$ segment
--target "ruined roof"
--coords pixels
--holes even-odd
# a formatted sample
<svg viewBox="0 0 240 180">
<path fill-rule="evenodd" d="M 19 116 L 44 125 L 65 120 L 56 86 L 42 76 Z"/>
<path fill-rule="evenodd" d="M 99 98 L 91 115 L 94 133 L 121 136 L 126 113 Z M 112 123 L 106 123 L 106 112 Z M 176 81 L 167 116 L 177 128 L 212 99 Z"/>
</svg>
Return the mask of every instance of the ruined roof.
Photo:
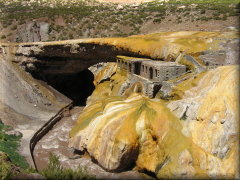
<svg viewBox="0 0 240 180">
<path fill-rule="evenodd" d="M 176 66 L 180 67 L 184 67 L 184 65 L 179 64 L 175 62 L 168 62 L 160 61 L 156 61 L 150 60 L 152 61 L 146 61 L 142 63 L 143 65 L 155 67 L 163 67 L 161 66 L 168 67 L 166 66 L 171 67 L 176 67 Z"/>
<path fill-rule="evenodd" d="M 130 61 L 134 62 L 143 61 L 148 61 L 152 59 L 142 58 L 133 57 L 123 56 L 117 56 L 117 58 L 122 60 L 125 61 L 129 62 Z"/>
</svg>

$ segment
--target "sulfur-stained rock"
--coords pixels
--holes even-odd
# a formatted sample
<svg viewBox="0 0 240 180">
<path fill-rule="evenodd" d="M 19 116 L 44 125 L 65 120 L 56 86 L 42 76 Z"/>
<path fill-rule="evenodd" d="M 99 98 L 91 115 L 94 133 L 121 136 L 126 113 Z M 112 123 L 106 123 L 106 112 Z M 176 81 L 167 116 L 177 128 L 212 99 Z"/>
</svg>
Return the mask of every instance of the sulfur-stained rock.
<svg viewBox="0 0 240 180">
<path fill-rule="evenodd" d="M 139 170 L 146 170 L 155 173 L 158 178 L 200 178 L 219 177 L 232 178 L 237 176 L 237 161 L 236 163 L 237 150 L 236 115 L 238 104 L 235 100 L 236 96 L 236 89 L 238 82 L 236 75 L 239 67 L 233 66 L 222 67 L 195 75 L 177 85 L 173 91 L 177 97 L 181 99 L 168 102 L 156 99 L 150 99 L 138 93 L 134 93 L 133 89 L 128 89 L 128 93 L 121 97 L 116 95 L 116 91 L 119 90 L 121 84 L 126 81 L 124 73 L 117 71 L 110 79 L 98 84 L 87 105 L 70 134 L 70 146 L 80 150 L 86 150 L 104 168 L 109 171 L 119 171 L 124 169 L 134 162 Z"/>
<path fill-rule="evenodd" d="M 103 81 L 108 79 L 115 73 L 117 68 L 117 64 L 115 63 L 106 63 L 106 64 L 103 69 L 95 74 L 94 82 L 95 86 Z"/>
<path fill-rule="evenodd" d="M 173 115 L 159 102 L 153 102 L 147 98 L 137 94 L 134 94 L 127 98 L 119 97 L 110 97 L 105 100 L 92 104 L 86 108 L 83 113 L 79 118 L 78 123 L 72 130 L 71 133 L 70 146 L 82 150 L 86 149 L 99 163 L 103 167 L 108 170 L 120 170 L 127 167 L 127 165 L 135 161 L 140 149 L 140 153 L 147 153 L 151 158 L 151 154 L 155 155 L 154 151 L 157 150 L 156 145 L 157 139 L 161 138 L 165 132 L 172 128 L 179 128 L 181 127 L 174 115 Z M 155 171 L 156 162 L 152 162 L 150 170 Z M 143 154 L 144 159 L 139 158 L 139 165 L 142 161 L 144 162 L 147 157 Z M 99 114 L 99 116 L 95 115 Z"/>
<path fill-rule="evenodd" d="M 191 138 L 193 142 L 210 154 L 219 159 L 218 162 L 212 159 L 208 159 L 208 163 L 201 163 L 201 167 L 206 168 L 209 176 L 221 175 L 233 177 L 237 172 L 237 162 L 235 158 L 237 157 L 238 135 L 238 123 L 239 116 L 238 110 L 239 106 L 238 95 L 239 79 L 238 81 L 239 66 L 224 66 L 207 72 L 202 75 L 200 79 L 196 81 L 198 76 L 194 79 L 188 81 L 188 83 L 195 83 L 193 87 L 184 86 L 187 88 L 180 100 L 169 102 L 168 107 L 180 118 L 184 120 L 182 122 L 183 128 L 182 132 L 187 136 Z M 183 87 L 180 83 L 176 88 L 176 90 Z"/>
</svg>

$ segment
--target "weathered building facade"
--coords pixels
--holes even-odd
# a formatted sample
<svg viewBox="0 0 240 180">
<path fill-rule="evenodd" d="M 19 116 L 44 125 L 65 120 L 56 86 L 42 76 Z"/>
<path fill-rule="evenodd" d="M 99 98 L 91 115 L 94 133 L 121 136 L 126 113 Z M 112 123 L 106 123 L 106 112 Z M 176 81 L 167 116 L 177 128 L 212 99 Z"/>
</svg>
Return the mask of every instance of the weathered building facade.
<svg viewBox="0 0 240 180">
<path fill-rule="evenodd" d="M 177 77 L 185 73 L 186 73 L 186 66 L 173 62 L 153 61 L 155 60 L 140 58 L 133 58 L 122 56 L 118 56 L 117 59 L 117 63 L 119 68 L 127 72 L 128 80 L 129 81 L 122 85 L 122 89 L 120 90 L 120 94 L 122 94 L 126 89 L 132 85 L 137 82 L 141 82 L 143 85 L 143 94 L 149 97 L 154 97 L 161 87 L 161 86 L 163 82 Z"/>
</svg>

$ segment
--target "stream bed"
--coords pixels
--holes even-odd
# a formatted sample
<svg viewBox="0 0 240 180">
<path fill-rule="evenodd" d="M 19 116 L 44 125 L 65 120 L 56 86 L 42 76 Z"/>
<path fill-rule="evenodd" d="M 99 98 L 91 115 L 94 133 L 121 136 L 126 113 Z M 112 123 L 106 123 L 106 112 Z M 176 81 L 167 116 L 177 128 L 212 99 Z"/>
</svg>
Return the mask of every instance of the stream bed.
<svg viewBox="0 0 240 180">
<path fill-rule="evenodd" d="M 71 129 L 77 120 L 78 117 L 83 110 L 85 106 L 76 106 L 69 111 L 65 113 L 63 118 L 55 124 L 53 128 L 36 144 L 34 151 L 34 156 L 36 165 L 38 170 L 41 170 L 47 167 L 49 161 L 49 157 L 50 153 L 57 155 L 62 166 L 66 168 L 70 168 L 75 169 L 79 167 L 85 168 L 88 173 L 92 175 L 95 175 L 97 179 L 146 179 L 147 177 L 146 175 L 132 170 L 119 173 L 113 173 L 107 172 L 95 163 L 93 163 L 90 157 L 85 155 L 83 156 L 75 154 L 73 149 L 69 148 L 68 145 L 69 133 Z"/>
</svg>

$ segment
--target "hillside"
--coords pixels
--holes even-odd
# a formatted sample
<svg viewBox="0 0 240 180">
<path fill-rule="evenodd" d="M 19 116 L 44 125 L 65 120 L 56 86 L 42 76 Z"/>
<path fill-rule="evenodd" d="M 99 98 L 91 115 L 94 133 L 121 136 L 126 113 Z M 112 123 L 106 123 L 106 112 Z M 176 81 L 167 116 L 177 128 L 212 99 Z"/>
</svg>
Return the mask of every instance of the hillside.
<svg viewBox="0 0 240 180">
<path fill-rule="evenodd" d="M 191 0 L 183 1 L 170 0 L 166 2 L 158 0 L 148 2 L 128 4 L 122 3 L 118 4 L 113 1 L 100 2 L 93 0 L 58 1 L 50 0 L 48 1 L 44 0 L 34 1 L 18 0 L 10 1 L 0 0 L 0 9 L 1 15 L 0 17 L 1 41 L 5 42 L 9 41 L 14 42 L 49 41 L 72 39 L 82 38 L 107 37 L 125 37 L 131 35 L 152 33 L 166 31 L 179 31 L 183 30 L 202 31 L 214 31 L 223 30 L 227 27 L 233 27 L 238 28 L 239 24 L 238 20 L 239 4 L 239 0 L 222 0 L 218 1 L 214 0 L 195 1 Z M 133 3 L 138 1 L 129 1 Z"/>
</svg>

